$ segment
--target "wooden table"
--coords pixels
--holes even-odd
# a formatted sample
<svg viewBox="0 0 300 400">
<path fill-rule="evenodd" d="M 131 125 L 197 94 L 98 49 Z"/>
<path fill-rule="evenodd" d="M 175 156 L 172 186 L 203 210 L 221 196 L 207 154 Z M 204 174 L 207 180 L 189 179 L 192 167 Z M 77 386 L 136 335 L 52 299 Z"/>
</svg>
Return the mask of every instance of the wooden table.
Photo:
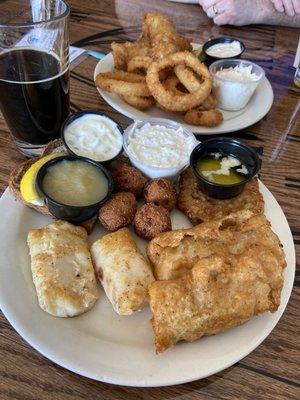
<svg viewBox="0 0 300 400">
<path fill-rule="evenodd" d="M 124 32 L 116 36 L 106 35 L 90 48 L 108 52 L 111 40 L 136 39 L 138 32 L 130 33 L 125 27 L 140 26 L 142 15 L 151 9 L 166 13 L 175 21 L 179 31 L 192 38 L 194 42 L 203 42 L 209 38 L 226 35 L 241 39 L 247 46 L 245 57 L 259 63 L 265 70 L 274 90 L 275 98 L 271 111 L 258 123 L 246 129 L 229 135 L 240 139 L 257 148 L 263 159 L 261 179 L 277 198 L 289 221 L 294 238 L 298 257 L 300 252 L 300 126 L 297 116 L 299 109 L 299 90 L 293 84 L 294 70 L 292 66 L 298 38 L 297 30 L 268 26 L 232 27 L 215 27 L 197 5 L 172 3 L 162 0 L 115 0 L 71 0 L 70 4 L 72 8 L 70 30 L 72 43 L 84 39 L 86 44 L 90 36 L 113 28 L 124 27 Z M 178 399 L 182 400 L 201 399 L 300 399 L 299 318 L 299 265 L 297 273 L 293 292 L 285 313 L 272 333 L 254 352 L 230 368 L 206 379 L 178 386 L 146 389 L 119 387 L 90 380 L 76 375 L 50 362 L 29 346 L 13 329 L 2 314 L 0 314 L 0 399 L 43 400 L 108 399 Z M 99 96 L 93 84 L 93 71 L 97 61 L 90 57 L 71 72 L 71 111 L 87 108 L 94 108 L 106 111 L 119 120 L 124 127 L 128 125 L 129 120 L 110 108 Z M 0 117 L 0 176 L 1 194 L 6 187 L 10 170 L 23 159 L 11 141 L 4 120 Z"/>
</svg>

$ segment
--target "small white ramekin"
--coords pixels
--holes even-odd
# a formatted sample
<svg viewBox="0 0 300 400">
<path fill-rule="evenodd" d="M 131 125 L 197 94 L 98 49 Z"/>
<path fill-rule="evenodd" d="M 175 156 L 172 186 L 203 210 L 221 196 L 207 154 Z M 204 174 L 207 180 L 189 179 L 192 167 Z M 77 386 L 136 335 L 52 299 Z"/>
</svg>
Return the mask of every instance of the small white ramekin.
<svg viewBox="0 0 300 400">
<path fill-rule="evenodd" d="M 150 118 L 143 121 L 136 121 L 126 128 L 123 135 L 123 148 L 126 154 L 129 158 L 132 164 L 150 179 L 163 178 L 168 178 L 174 180 L 178 177 L 180 173 L 189 163 L 189 158 L 191 153 L 195 146 L 200 143 L 196 139 L 193 133 L 178 123 L 171 120 L 158 118 Z M 136 128 L 140 128 L 147 123 L 155 125 L 160 125 L 177 130 L 177 129 L 181 128 L 183 133 L 186 138 L 190 143 L 189 153 L 186 158 L 181 164 L 175 167 L 171 167 L 169 168 L 153 166 L 145 164 L 139 160 L 132 154 L 128 148 L 128 142 L 131 136 Z"/>
<path fill-rule="evenodd" d="M 264 70 L 258 65 L 249 61 L 240 59 L 225 59 L 214 62 L 210 65 L 209 70 L 213 77 L 213 91 L 218 103 L 218 107 L 224 110 L 231 111 L 235 111 L 243 109 L 247 105 L 259 84 L 265 76 Z M 249 82 L 240 82 L 233 80 L 225 79 L 216 75 L 217 71 L 228 68 L 233 68 L 237 66 L 245 67 L 252 66 L 252 72 L 257 75 L 257 79 Z"/>
</svg>

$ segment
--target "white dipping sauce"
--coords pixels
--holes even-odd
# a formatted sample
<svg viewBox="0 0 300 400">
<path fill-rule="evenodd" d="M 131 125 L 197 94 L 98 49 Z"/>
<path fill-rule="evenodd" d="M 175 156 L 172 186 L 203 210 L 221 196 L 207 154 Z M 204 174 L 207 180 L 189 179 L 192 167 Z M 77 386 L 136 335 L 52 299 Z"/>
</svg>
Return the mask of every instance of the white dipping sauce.
<svg viewBox="0 0 300 400">
<path fill-rule="evenodd" d="M 89 113 L 82 116 L 76 119 L 68 125 L 66 127 L 64 131 L 64 136 L 66 143 L 72 152 L 79 156 L 86 157 L 96 161 L 105 161 L 114 158 L 120 151 L 122 147 L 122 135 L 116 123 L 109 118 L 97 114 Z"/>
<path fill-rule="evenodd" d="M 252 72 L 252 66 L 238 66 L 221 69 L 214 74 L 214 93 L 218 100 L 219 107 L 225 110 L 239 110 L 245 107 L 253 94 L 260 80 L 261 77 Z"/>
<path fill-rule="evenodd" d="M 218 43 L 213 45 L 206 50 L 205 50 L 208 55 L 218 58 L 225 58 L 234 57 L 240 54 L 242 49 L 240 44 L 237 40 L 232 42 L 225 43 Z"/>
<path fill-rule="evenodd" d="M 128 136 L 127 149 L 133 157 L 143 164 L 153 167 L 168 168 L 174 168 L 188 163 L 190 154 L 195 145 L 195 141 L 185 136 L 182 129 L 183 128 L 175 129 L 160 125 L 153 125 L 147 123 L 140 128 L 137 128 Z"/>
</svg>

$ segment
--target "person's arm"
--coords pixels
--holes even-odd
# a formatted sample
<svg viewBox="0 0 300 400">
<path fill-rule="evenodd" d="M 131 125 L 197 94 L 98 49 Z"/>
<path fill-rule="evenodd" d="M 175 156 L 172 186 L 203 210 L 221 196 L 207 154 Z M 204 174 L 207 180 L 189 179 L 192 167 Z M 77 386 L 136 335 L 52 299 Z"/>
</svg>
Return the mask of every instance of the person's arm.
<svg viewBox="0 0 300 400">
<path fill-rule="evenodd" d="M 300 15 L 298 15 L 291 17 L 283 13 L 276 11 L 271 0 L 246 0 L 242 1 L 238 0 L 199 0 L 199 3 L 210 18 L 213 18 L 216 25 L 236 25 L 240 26 L 252 24 L 265 24 L 286 26 L 295 27 L 300 27 Z"/>
</svg>

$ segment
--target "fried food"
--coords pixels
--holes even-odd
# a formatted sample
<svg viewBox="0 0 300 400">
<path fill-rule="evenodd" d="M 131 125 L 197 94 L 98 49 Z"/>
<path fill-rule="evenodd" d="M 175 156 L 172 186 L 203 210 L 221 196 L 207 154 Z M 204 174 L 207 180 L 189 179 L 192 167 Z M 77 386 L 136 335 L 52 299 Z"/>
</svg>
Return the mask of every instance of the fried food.
<svg viewBox="0 0 300 400">
<path fill-rule="evenodd" d="M 128 229 L 124 227 L 116 232 L 104 236 L 94 243 L 91 247 L 91 252 L 97 275 L 115 311 L 120 315 L 130 315 L 134 312 L 140 310 L 148 299 L 148 287 L 154 280 L 150 265 L 140 251 L 134 241 Z"/>
<path fill-rule="evenodd" d="M 199 90 L 201 83 L 200 81 L 191 69 L 187 67 L 183 64 L 179 64 L 174 67 L 174 72 L 178 79 L 185 88 L 191 93 L 193 93 Z"/>
<path fill-rule="evenodd" d="M 219 110 L 215 109 L 216 105 L 216 102 L 211 93 L 197 108 L 188 110 L 184 116 L 184 121 L 189 124 L 199 126 L 213 127 L 219 125 L 223 120 L 223 115 Z M 174 71 L 180 83 L 191 93 L 196 92 L 199 88 L 201 84 L 191 69 L 187 68 L 184 64 L 180 64 L 175 66 Z"/>
<path fill-rule="evenodd" d="M 217 105 L 217 101 L 215 97 L 214 97 L 212 93 L 204 100 L 204 102 L 196 108 L 198 109 L 196 110 L 203 111 L 207 111 L 216 109 Z"/>
<path fill-rule="evenodd" d="M 161 206 L 150 203 L 146 204 L 136 213 L 134 221 L 134 227 L 136 234 L 146 240 L 151 240 L 160 233 L 171 230 L 172 229 L 170 216 L 169 211 L 165 208 Z"/>
<path fill-rule="evenodd" d="M 122 44 L 113 42 L 111 45 L 114 60 L 115 68 L 119 70 L 127 71 L 128 62 L 135 57 L 140 56 L 144 57 L 145 56 L 149 56 L 151 51 L 150 42 L 148 38 L 142 37 L 138 41 L 134 43 L 130 42 L 126 42 Z"/>
<path fill-rule="evenodd" d="M 205 126 L 215 126 L 221 123 L 223 119 L 220 111 L 215 110 L 217 105 L 211 94 L 212 84 L 212 78 L 206 66 L 200 62 L 198 57 L 194 54 L 190 40 L 178 34 L 174 24 L 167 16 L 154 12 L 150 12 L 144 15 L 141 37 L 134 43 L 126 42 L 122 44 L 112 43 L 112 52 L 116 70 L 109 73 L 100 73 L 96 78 L 95 83 L 100 89 L 116 93 L 129 105 L 141 111 L 147 110 L 155 104 L 163 110 L 181 113 L 189 112 L 182 118 L 189 124 Z M 121 73 L 127 73 L 136 75 L 125 75 Z M 207 113 L 201 112 L 213 110 Z"/>
<path fill-rule="evenodd" d="M 162 83 L 166 90 L 172 91 L 174 94 L 179 95 L 189 93 L 187 89 L 182 85 L 176 75 L 172 75 L 168 77 L 162 82 Z"/>
<path fill-rule="evenodd" d="M 165 208 L 169 211 L 173 210 L 175 208 L 177 199 L 177 194 L 175 185 L 168 180 L 164 178 L 159 178 L 161 179 L 156 179 L 148 182 L 144 189 L 144 196 L 146 203 L 153 203 L 157 205 L 161 206 Z"/>
<path fill-rule="evenodd" d="M 128 72 L 143 73 L 145 74 L 146 73 L 148 68 L 152 61 L 152 58 L 148 56 L 137 56 L 128 61 L 127 70 Z"/>
<path fill-rule="evenodd" d="M 142 75 L 131 72 L 125 72 L 120 70 L 115 70 L 111 72 L 99 73 L 96 78 L 96 86 L 100 88 L 109 92 L 117 93 L 119 95 L 124 97 L 133 95 L 136 96 L 150 97 L 151 94 L 146 83 L 145 79 Z"/>
<path fill-rule="evenodd" d="M 161 14 L 153 12 L 148 12 L 144 17 L 143 25 L 142 30 L 143 37 L 149 38 L 151 45 L 151 53 L 154 60 L 159 60 L 168 55 L 179 51 L 192 50 L 192 48 L 189 40 L 176 33 L 176 29 L 174 24 L 165 16 Z"/>
<path fill-rule="evenodd" d="M 210 93 L 212 88 L 212 79 L 207 67 L 203 64 L 190 52 L 179 52 L 170 55 L 162 59 L 161 61 L 153 62 L 148 69 L 146 79 L 147 84 L 154 98 L 165 108 L 171 111 L 186 111 L 196 107 L 206 99 Z M 179 64 L 184 64 L 189 67 L 203 79 L 199 89 L 195 92 L 181 95 L 177 95 L 170 91 L 166 90 L 160 81 L 159 76 L 159 71 L 170 66 L 173 67 Z"/>
<path fill-rule="evenodd" d="M 169 18 L 162 14 L 154 12 L 149 12 L 144 15 L 142 26 L 142 33 L 143 37 L 152 39 L 159 34 L 176 34 L 176 29 L 174 24 Z"/>
<path fill-rule="evenodd" d="M 116 163 L 113 167 L 109 168 L 112 176 L 116 192 L 130 192 L 134 194 L 136 198 L 140 197 L 143 191 L 144 187 L 147 182 L 147 179 L 142 173 L 132 166 L 122 162 Z"/>
<path fill-rule="evenodd" d="M 155 102 L 153 97 L 146 97 L 130 95 L 131 96 L 121 96 L 124 101 L 133 107 L 141 111 L 149 109 L 154 103 Z"/>
<path fill-rule="evenodd" d="M 221 218 L 234 212 L 242 210 L 249 210 L 256 214 L 263 213 L 264 209 L 264 203 L 263 198 L 259 190 L 257 179 L 254 179 L 245 185 L 243 192 L 239 195 L 231 199 L 221 200 L 211 198 L 205 195 L 198 187 L 196 179 L 190 167 L 181 173 L 179 184 L 179 192 L 177 202 L 177 206 L 189 219 L 194 226 L 203 222 Z"/>
<path fill-rule="evenodd" d="M 191 51 L 192 49 L 189 41 L 181 36 L 172 34 L 161 33 L 153 37 L 151 41 L 152 57 L 154 61 L 160 61 L 165 57 L 174 53 L 185 51 Z"/>
<path fill-rule="evenodd" d="M 84 228 L 73 225 L 65 221 L 58 220 L 44 228 L 29 230 L 27 241 L 29 247 L 31 258 L 31 268 L 33 279 L 37 294 L 39 304 L 42 309 L 52 315 L 59 317 L 72 317 L 83 313 L 92 308 L 98 297 L 96 279 L 90 255 L 89 247 L 87 239 L 87 234 Z"/>
<path fill-rule="evenodd" d="M 149 286 L 150 306 L 153 314 L 152 323 L 154 331 L 156 352 L 160 353 L 182 340 L 193 341 L 205 335 L 211 335 L 239 325 L 247 321 L 254 316 L 267 311 L 275 312 L 280 304 L 280 296 L 283 284 L 283 270 L 286 265 L 284 253 L 277 237 L 272 231 L 269 223 L 263 215 L 249 216 L 250 212 L 243 212 L 227 217 L 217 222 L 211 222 L 186 230 L 175 231 L 160 235 L 154 239 L 161 254 L 169 252 L 171 261 L 173 264 L 173 253 L 177 254 L 177 265 L 181 262 L 185 264 L 187 260 L 185 249 L 189 249 L 189 272 L 174 280 L 156 281 Z M 199 251 L 204 252 L 206 246 L 208 252 L 207 256 L 197 257 Z M 190 248 L 194 249 L 194 256 Z"/>
<path fill-rule="evenodd" d="M 137 210 L 137 202 L 134 195 L 129 192 L 118 192 L 120 193 L 113 194 L 105 204 L 100 208 L 99 213 L 99 220 L 103 227 L 111 231 L 115 231 L 121 228 L 128 226 L 133 220 Z"/>
<path fill-rule="evenodd" d="M 147 254 L 153 266 L 156 279 L 161 280 L 175 279 L 184 275 L 193 267 L 194 263 L 204 258 L 214 255 L 221 256 L 226 253 L 233 255 L 242 253 L 248 247 L 260 249 L 259 241 L 263 247 L 271 247 L 275 236 L 265 229 L 267 223 L 263 214 L 257 214 L 257 219 L 254 218 L 254 213 L 248 210 L 243 210 L 213 221 L 206 222 L 198 225 L 192 228 L 177 230 L 160 234 L 149 243 L 147 249 Z"/>
<path fill-rule="evenodd" d="M 186 123 L 193 125 L 200 126 L 213 127 L 218 125 L 223 121 L 223 117 L 222 113 L 218 110 L 214 109 L 203 111 L 196 109 L 192 109 L 187 111 L 183 118 Z"/>
</svg>

